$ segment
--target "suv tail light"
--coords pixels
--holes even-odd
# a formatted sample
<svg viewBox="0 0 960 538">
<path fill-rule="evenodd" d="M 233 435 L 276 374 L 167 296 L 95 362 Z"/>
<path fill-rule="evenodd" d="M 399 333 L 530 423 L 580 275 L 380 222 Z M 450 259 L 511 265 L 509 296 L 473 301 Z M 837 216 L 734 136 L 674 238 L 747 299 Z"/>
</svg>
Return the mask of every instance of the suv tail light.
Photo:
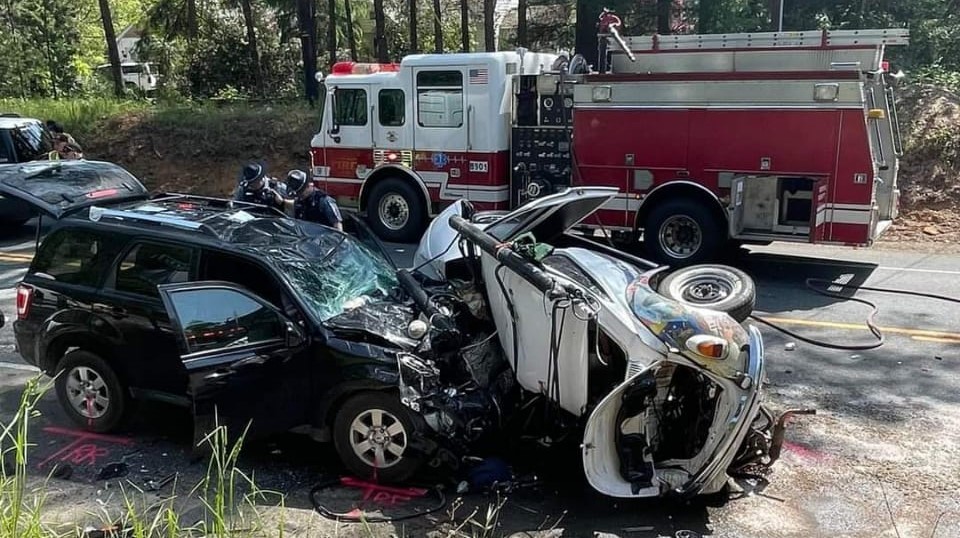
<svg viewBox="0 0 960 538">
<path fill-rule="evenodd" d="M 17 285 L 16 304 L 18 321 L 26 319 L 29 313 L 34 291 L 32 287 L 22 284 Z"/>
</svg>

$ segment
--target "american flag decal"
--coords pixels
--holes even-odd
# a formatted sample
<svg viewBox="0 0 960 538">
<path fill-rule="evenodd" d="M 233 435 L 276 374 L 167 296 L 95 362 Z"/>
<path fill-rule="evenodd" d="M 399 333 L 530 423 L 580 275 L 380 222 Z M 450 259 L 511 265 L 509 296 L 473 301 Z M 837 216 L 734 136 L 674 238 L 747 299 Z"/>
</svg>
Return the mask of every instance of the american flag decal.
<svg viewBox="0 0 960 538">
<path fill-rule="evenodd" d="M 488 69 L 484 68 L 480 68 L 478 69 L 469 69 L 469 84 L 488 84 Z"/>
</svg>

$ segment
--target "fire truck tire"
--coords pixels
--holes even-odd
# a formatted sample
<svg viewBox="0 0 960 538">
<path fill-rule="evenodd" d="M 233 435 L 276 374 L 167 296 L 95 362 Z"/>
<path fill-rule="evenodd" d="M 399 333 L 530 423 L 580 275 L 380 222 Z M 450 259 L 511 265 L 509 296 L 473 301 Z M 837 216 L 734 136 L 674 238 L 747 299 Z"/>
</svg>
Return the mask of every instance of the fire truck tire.
<svg viewBox="0 0 960 538">
<path fill-rule="evenodd" d="M 410 182 L 392 176 L 376 184 L 371 193 L 369 202 L 366 207 L 367 219 L 372 230 L 382 239 L 394 242 L 417 242 L 425 229 L 427 213 L 423 195 Z"/>
<path fill-rule="evenodd" d="M 722 265 L 699 265 L 682 268 L 673 272 L 661 281 L 657 289 L 661 295 L 690 306 L 713 309 L 726 313 L 739 322 L 746 320 L 752 313 L 756 302 L 756 286 L 752 278 L 740 269 Z"/>
<path fill-rule="evenodd" d="M 658 261 L 671 266 L 687 266 L 710 260 L 726 240 L 723 223 L 705 206 L 695 201 L 687 200 L 677 200 L 667 202 L 653 209 L 648 216 L 644 226 L 643 238 L 644 246 L 648 253 Z"/>
</svg>

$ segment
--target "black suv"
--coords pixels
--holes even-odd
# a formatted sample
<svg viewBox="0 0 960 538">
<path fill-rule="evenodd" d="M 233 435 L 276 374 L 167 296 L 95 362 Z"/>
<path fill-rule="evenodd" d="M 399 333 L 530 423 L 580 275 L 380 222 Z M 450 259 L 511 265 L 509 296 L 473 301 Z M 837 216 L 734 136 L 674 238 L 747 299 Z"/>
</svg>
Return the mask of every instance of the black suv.
<svg viewBox="0 0 960 538">
<path fill-rule="evenodd" d="M 14 114 L 0 115 L 0 165 L 46 159 L 53 148 L 52 140 L 49 134 L 39 120 L 20 117 Z M 28 204 L 0 196 L 0 225 L 7 225 L 20 226 L 33 216 L 33 212 Z"/>
<path fill-rule="evenodd" d="M 397 394 L 399 365 L 394 351 L 416 315 L 399 291 L 396 271 L 370 234 L 359 228 L 362 239 L 325 227 L 291 219 L 263 206 L 183 195 L 161 195 L 151 199 L 140 181 L 115 164 L 87 161 L 29 163 L 0 170 L 0 193 L 26 201 L 57 221 L 40 246 L 28 272 L 17 288 L 15 334 L 19 351 L 26 360 L 56 378 L 56 393 L 67 415 L 81 426 L 100 433 L 116 429 L 135 399 L 152 399 L 193 407 L 196 437 L 208 431 L 215 413 L 236 433 L 250 425 L 249 436 L 260 436 L 300 427 L 321 438 L 332 438 L 343 461 L 357 474 L 378 466 L 381 478 L 398 480 L 410 475 L 419 463 L 408 449 L 424 422 L 401 403 Z"/>
</svg>

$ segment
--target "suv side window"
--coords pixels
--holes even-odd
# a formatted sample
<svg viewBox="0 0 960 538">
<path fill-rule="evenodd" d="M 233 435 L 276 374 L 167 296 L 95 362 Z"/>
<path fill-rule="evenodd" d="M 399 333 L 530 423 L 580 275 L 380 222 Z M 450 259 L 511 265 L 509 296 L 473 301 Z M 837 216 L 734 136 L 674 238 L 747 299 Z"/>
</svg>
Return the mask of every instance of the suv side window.
<svg viewBox="0 0 960 538">
<path fill-rule="evenodd" d="M 150 297 L 159 297 L 158 286 L 164 284 L 188 282 L 192 265 L 193 252 L 190 248 L 156 243 L 139 243 L 131 248 L 117 267 L 115 290 Z"/>
<path fill-rule="evenodd" d="M 285 335 L 285 327 L 277 312 L 244 293 L 237 290 L 222 288 L 207 288 L 182 290 L 170 293 L 170 302 L 180 322 L 184 337 L 190 354 L 220 349 L 244 346 L 277 341 L 282 341 Z"/>
<path fill-rule="evenodd" d="M 95 287 L 100 284 L 103 266 L 109 262 L 110 253 L 106 252 L 104 239 L 98 234 L 85 230 L 74 230 L 68 229 L 56 232 L 45 240 L 36 256 L 32 268 L 32 273 L 42 273 L 59 282 Z"/>
</svg>

